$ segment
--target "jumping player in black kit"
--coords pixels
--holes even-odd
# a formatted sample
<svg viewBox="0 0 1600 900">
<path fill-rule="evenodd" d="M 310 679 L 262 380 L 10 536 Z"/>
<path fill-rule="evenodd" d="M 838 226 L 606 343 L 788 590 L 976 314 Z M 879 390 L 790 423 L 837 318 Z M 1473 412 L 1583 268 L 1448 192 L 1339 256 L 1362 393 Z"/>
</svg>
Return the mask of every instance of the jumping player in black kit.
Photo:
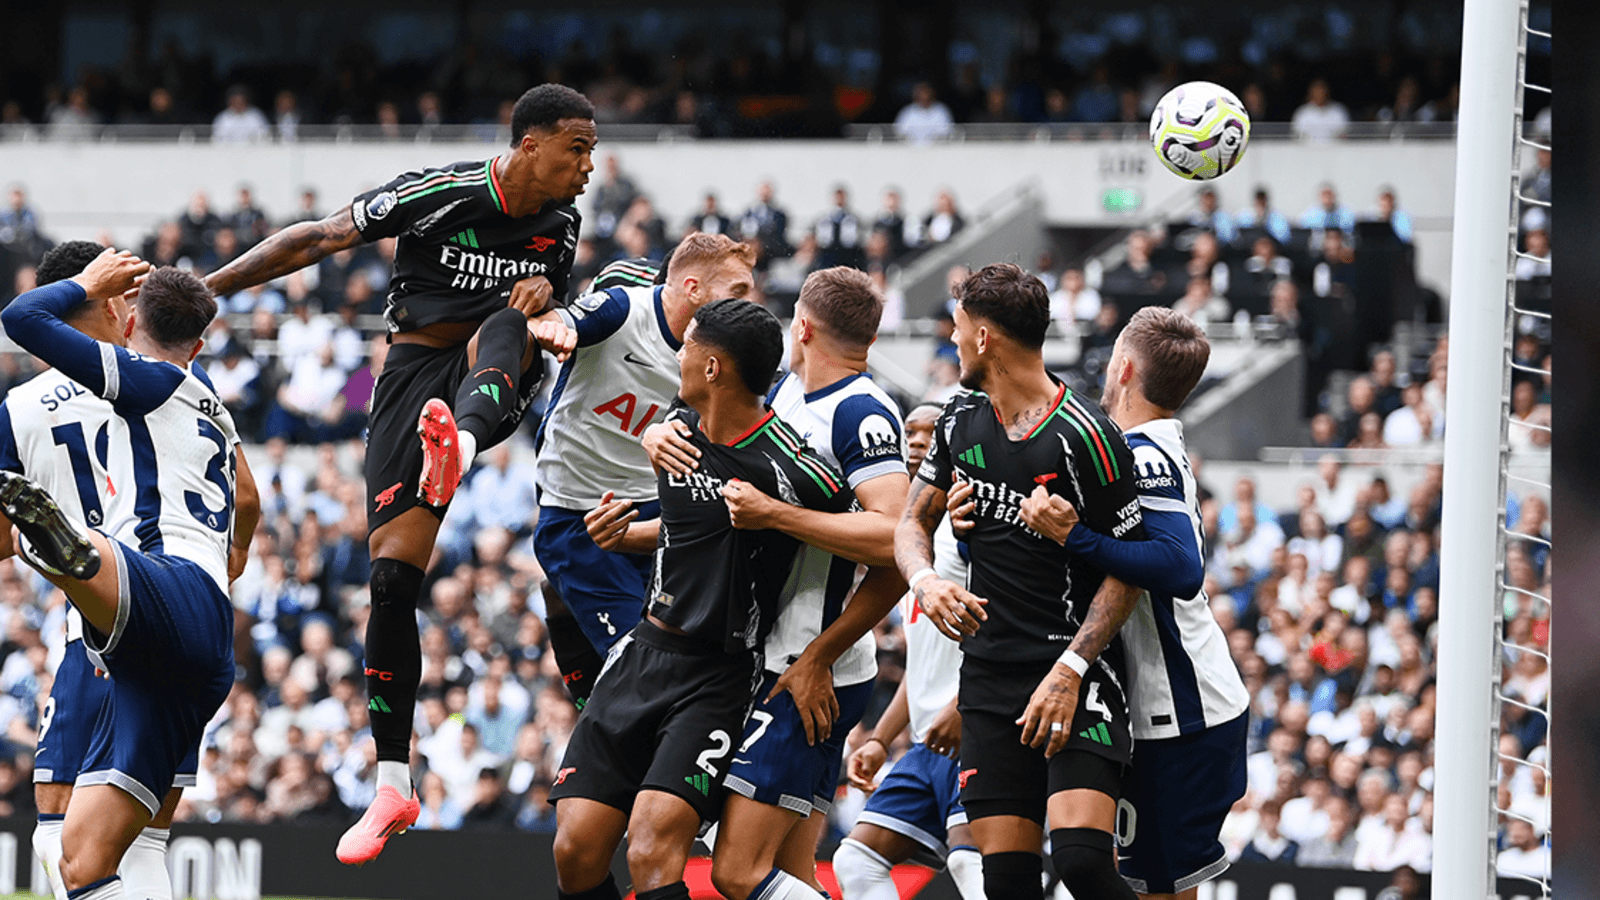
<svg viewBox="0 0 1600 900">
<path fill-rule="evenodd" d="M 961 285 L 955 317 L 962 386 L 978 392 L 951 400 L 935 427 L 933 443 L 915 479 L 896 536 L 896 559 L 923 610 L 946 635 L 964 644 L 958 707 L 962 717 L 960 795 L 983 860 L 985 894 L 992 898 L 1041 898 L 1043 828 L 1049 821 L 1052 859 L 1067 889 L 1078 898 L 1135 898 L 1117 871 L 1113 845 L 1118 798 L 1132 749 L 1123 650 L 1116 634 L 1137 601 L 1138 590 L 1118 581 L 1021 523 L 1021 504 L 1040 491 L 1066 498 L 1096 531 L 1126 539 L 1144 539 L 1131 452 L 1117 427 L 1095 403 L 1075 395 L 1045 370 L 1040 352 L 1049 320 L 1049 299 L 1042 282 L 1011 264 L 979 269 Z M 932 534 L 946 510 L 946 494 L 958 480 L 972 483 L 976 504 L 972 513 L 970 591 L 933 573 Z"/>
<path fill-rule="evenodd" d="M 619 900 L 621 894 L 610 873 L 610 862 L 626 831 L 629 869 L 638 900 L 688 900 L 683 871 L 696 834 L 723 809 L 723 780 L 762 675 L 761 648 L 778 613 L 779 598 L 803 543 L 777 530 L 736 530 L 725 498 L 730 485 L 741 481 L 798 506 L 829 513 L 851 511 L 855 499 L 845 480 L 762 402 L 783 354 L 783 329 L 769 311 L 743 300 L 723 299 L 697 311 L 679 352 L 682 403 L 674 415 L 690 427 L 688 439 L 700 454 L 699 467 L 685 476 L 659 469 L 660 529 L 644 619 L 614 647 L 566 749 L 552 792 L 559 824 L 554 849 L 561 900 Z"/>
<path fill-rule="evenodd" d="M 372 606 L 364 664 L 378 765 L 378 793 L 366 815 L 341 838 L 337 856 L 346 863 L 362 864 L 378 855 L 389 836 L 409 828 L 419 814 L 409 772 L 410 737 L 421 664 L 415 609 L 440 522 L 473 455 L 513 434 L 543 375 L 538 346 L 564 358 L 574 345 L 573 335 L 556 319 L 552 305 L 565 300 L 580 226 L 573 199 L 585 189 L 596 138 L 593 106 L 580 93 L 548 83 L 525 92 L 513 109 L 511 151 L 498 157 L 403 174 L 321 221 L 292 224 L 206 279 L 219 296 L 270 280 L 365 242 L 398 237 L 394 270 L 384 312 L 393 346 L 375 391 L 366 459 Z"/>
</svg>

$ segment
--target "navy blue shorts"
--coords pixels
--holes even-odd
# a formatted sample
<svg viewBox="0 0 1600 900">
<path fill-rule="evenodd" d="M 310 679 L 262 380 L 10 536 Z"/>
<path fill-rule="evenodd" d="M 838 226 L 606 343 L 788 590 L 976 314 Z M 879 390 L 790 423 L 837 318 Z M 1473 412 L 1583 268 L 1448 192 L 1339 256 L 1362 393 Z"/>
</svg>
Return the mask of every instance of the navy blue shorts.
<svg viewBox="0 0 1600 900">
<path fill-rule="evenodd" d="M 195 758 L 204 727 L 225 700 L 234 681 L 233 608 L 228 598 L 197 564 L 170 556 L 140 553 L 112 540 L 121 593 L 117 620 L 109 637 L 86 630 L 85 643 L 100 655 L 112 676 L 110 696 L 101 706 L 76 786 L 112 784 L 133 796 L 154 814 L 188 760 Z"/>
<path fill-rule="evenodd" d="M 534 535 L 535 553 L 547 577 L 597 652 L 602 656 L 640 621 L 653 564 L 652 555 L 615 553 L 600 549 L 588 535 L 581 512 L 541 505 Z M 658 500 L 637 505 L 642 520 L 660 517 Z"/>
<path fill-rule="evenodd" d="M 935 868 L 942 868 L 949 851 L 947 844 L 949 828 L 967 823 L 967 815 L 959 800 L 959 765 L 956 761 L 936 753 L 919 743 L 913 746 L 894 766 L 871 796 L 858 820 L 911 838 L 927 850 L 913 856 L 913 861 Z"/>
<path fill-rule="evenodd" d="M 834 689 L 840 711 L 828 739 L 815 746 L 808 744 L 803 723 L 788 691 L 763 703 L 779 676 L 766 671 L 756 696 L 757 703 L 746 721 L 743 740 L 735 753 L 725 782 L 728 789 L 759 802 L 788 809 L 806 818 L 815 810 L 825 814 L 830 811 L 843 764 L 843 749 L 846 737 L 862 718 L 873 689 L 873 680 Z"/>
<path fill-rule="evenodd" d="M 1131 772 L 1124 778 L 1124 797 L 1118 810 L 1119 868 L 1125 880 L 1138 893 L 1179 893 L 1216 877 L 1229 866 L 1219 835 L 1225 818 L 1233 804 L 1244 795 L 1247 786 L 1246 745 L 1248 713 L 1231 721 L 1194 734 L 1169 739 L 1136 741 Z"/>
<path fill-rule="evenodd" d="M 102 703 L 111 695 L 111 681 L 95 674 L 95 666 L 87 657 L 82 640 L 71 640 L 66 644 L 40 724 L 33 779 L 35 783 L 74 783 L 82 768 Z"/>
</svg>

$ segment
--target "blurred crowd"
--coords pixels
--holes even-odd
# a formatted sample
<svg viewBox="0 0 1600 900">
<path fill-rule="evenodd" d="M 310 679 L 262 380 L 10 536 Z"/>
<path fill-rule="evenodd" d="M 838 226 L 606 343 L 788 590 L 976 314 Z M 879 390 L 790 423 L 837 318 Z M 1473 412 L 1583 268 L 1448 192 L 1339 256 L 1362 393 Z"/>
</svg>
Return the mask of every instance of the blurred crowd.
<svg viewBox="0 0 1600 900">
<path fill-rule="evenodd" d="M 210 125 L 216 141 L 294 140 L 305 125 L 362 125 L 379 137 L 407 138 L 449 125 L 501 126 L 513 97 L 530 84 L 556 80 L 582 90 L 595 101 L 601 122 L 676 125 L 704 136 L 837 136 L 848 122 L 892 123 L 908 140 L 934 140 L 963 123 L 1143 123 L 1165 90 L 1198 77 L 1236 90 L 1257 121 L 1290 122 L 1305 139 L 1332 140 L 1352 122 L 1452 122 L 1458 102 L 1459 10 L 1446 4 L 1399 4 L 1381 29 L 1361 28 L 1346 11 L 1263 6 L 1230 18 L 1157 3 L 1146 9 L 1049 15 L 1047 10 L 986 10 L 989 21 L 967 19 L 937 27 L 919 18 L 797 8 L 761 19 L 712 8 L 678 10 L 670 18 L 644 6 L 537 25 L 525 14 L 487 12 L 452 24 L 454 40 L 438 41 L 438 21 L 384 11 L 389 30 L 382 37 L 358 28 L 314 51 L 260 30 L 264 58 L 215 57 L 220 48 L 150 37 L 153 22 L 135 20 L 127 45 L 84 64 L 66 82 L 36 75 L 0 82 L 0 133 L 71 139 L 92 137 L 101 125 Z M 1528 59 L 1534 68 L 1548 63 L 1548 45 L 1536 42 Z M 1531 94 L 1530 121 L 1548 98 Z M 1536 4 L 1535 22 L 1547 22 L 1548 12 Z M 716 29 L 728 29 L 727 40 L 709 40 Z"/>
</svg>

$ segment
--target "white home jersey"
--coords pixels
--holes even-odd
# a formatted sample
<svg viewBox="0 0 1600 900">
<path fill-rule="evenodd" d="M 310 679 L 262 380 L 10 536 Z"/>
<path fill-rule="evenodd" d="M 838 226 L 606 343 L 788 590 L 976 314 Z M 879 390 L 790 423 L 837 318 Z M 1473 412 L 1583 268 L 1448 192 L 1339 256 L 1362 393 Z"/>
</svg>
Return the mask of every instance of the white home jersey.
<svg viewBox="0 0 1600 900">
<path fill-rule="evenodd" d="M 910 727 L 914 744 L 923 742 L 935 718 L 957 696 L 962 655 L 960 644 L 944 635 L 920 609 L 913 594 L 908 592 L 900 603 L 906 643 L 906 660 L 905 673 Z M 960 556 L 949 518 L 945 517 L 933 535 L 935 561 L 934 568 L 939 577 L 965 587 L 967 583 L 967 564 Z"/>
<path fill-rule="evenodd" d="M 1131 687 L 1129 698 L 1136 740 L 1175 738 L 1229 722 L 1245 712 L 1250 698 L 1228 650 L 1226 637 L 1212 615 L 1203 589 L 1196 597 L 1177 598 L 1144 593 L 1121 631 L 1126 650 Z M 1146 510 L 1188 515 L 1198 553 L 1204 555 L 1197 483 L 1189 464 L 1180 423 L 1174 419 L 1158 419 L 1127 430 L 1124 434 L 1133 453 L 1140 504 Z M 1153 525 L 1147 516 L 1146 530 Z"/>
<path fill-rule="evenodd" d="M 548 411 L 538 430 L 536 473 L 541 505 L 586 512 L 597 506 L 604 492 L 613 491 L 618 498 L 641 502 L 657 500 L 657 479 L 640 442 L 649 425 L 663 421 L 680 385 L 677 352 L 681 345 L 668 328 L 662 306 L 661 287 L 612 288 L 580 297 L 561 313 L 564 321 L 578 333 L 577 348 L 562 366 L 552 391 Z"/>
<path fill-rule="evenodd" d="M 843 472 L 852 490 L 879 476 L 906 472 L 902 421 L 896 403 L 866 375 L 854 375 L 807 395 L 800 377 L 792 373 L 785 376 L 768 397 L 769 406 L 802 437 L 815 452 Z M 858 582 L 857 563 L 810 546 L 803 547 L 781 597 L 779 614 L 765 647 L 767 669 L 781 673 L 839 616 Z M 835 686 L 854 685 L 876 677 L 876 640 L 870 630 L 840 656 L 832 668 Z"/>
<path fill-rule="evenodd" d="M 126 426 L 107 402 L 54 368 L 12 388 L 0 404 L 0 468 L 21 474 L 43 487 L 68 517 L 112 535 L 131 535 L 134 519 L 134 478 Z M 82 639 L 82 623 L 80 614 L 68 604 L 67 641 Z"/>
</svg>

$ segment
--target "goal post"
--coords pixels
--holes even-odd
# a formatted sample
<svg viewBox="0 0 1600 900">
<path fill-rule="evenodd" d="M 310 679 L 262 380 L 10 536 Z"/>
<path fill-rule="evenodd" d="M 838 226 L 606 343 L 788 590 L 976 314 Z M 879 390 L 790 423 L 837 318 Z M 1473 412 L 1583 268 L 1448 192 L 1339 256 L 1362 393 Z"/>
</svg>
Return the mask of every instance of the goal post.
<svg viewBox="0 0 1600 900">
<path fill-rule="evenodd" d="M 1494 843 L 1498 825 L 1495 809 L 1500 651 L 1498 639 L 1505 485 L 1502 457 L 1506 442 L 1505 409 L 1510 373 L 1512 263 L 1516 249 L 1524 0 L 1465 0 L 1452 247 L 1441 554 L 1432 897 L 1436 900 L 1472 900 L 1494 896 Z"/>
</svg>

